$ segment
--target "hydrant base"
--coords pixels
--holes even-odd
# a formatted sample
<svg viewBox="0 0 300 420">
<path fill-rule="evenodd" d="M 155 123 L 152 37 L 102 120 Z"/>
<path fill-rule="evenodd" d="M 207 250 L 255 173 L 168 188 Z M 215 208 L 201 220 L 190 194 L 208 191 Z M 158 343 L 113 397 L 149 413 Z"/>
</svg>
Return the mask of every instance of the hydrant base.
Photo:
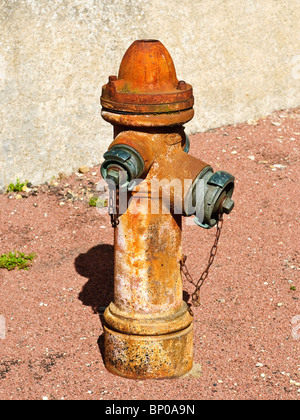
<svg viewBox="0 0 300 420">
<path fill-rule="evenodd" d="M 115 331 L 104 325 L 105 357 L 105 365 L 108 371 L 114 374 L 124 377 L 134 379 L 162 379 L 179 377 L 187 373 L 192 369 L 193 363 L 193 323 L 189 327 L 175 333 L 152 336 L 147 336 L 126 334 Z"/>
</svg>

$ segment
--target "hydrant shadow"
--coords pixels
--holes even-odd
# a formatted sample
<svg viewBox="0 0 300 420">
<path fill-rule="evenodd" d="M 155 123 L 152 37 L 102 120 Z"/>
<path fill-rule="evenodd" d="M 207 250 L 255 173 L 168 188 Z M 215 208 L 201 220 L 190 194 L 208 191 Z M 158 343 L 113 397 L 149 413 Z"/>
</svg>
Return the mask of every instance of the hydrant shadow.
<svg viewBox="0 0 300 420">
<path fill-rule="evenodd" d="M 113 301 L 114 283 L 114 247 L 111 245 L 105 244 L 101 244 L 90 249 L 88 252 L 78 255 L 74 262 L 76 270 L 81 276 L 88 278 L 87 282 L 83 287 L 81 292 L 79 293 L 78 298 L 82 303 L 83 305 L 91 307 L 94 313 L 99 315 L 102 326 L 104 322 L 103 313 L 106 307 Z M 103 333 L 98 340 L 98 344 L 100 352 L 103 358 Z"/>
<path fill-rule="evenodd" d="M 81 292 L 79 293 L 78 298 L 85 306 L 90 306 L 94 313 L 102 313 L 113 299 L 113 292 L 114 284 L 113 280 L 114 276 L 114 268 L 113 245 L 102 244 L 92 248 L 87 252 L 76 257 L 75 262 L 76 271 L 82 276 L 88 278 L 87 282 L 83 287 Z"/>
</svg>

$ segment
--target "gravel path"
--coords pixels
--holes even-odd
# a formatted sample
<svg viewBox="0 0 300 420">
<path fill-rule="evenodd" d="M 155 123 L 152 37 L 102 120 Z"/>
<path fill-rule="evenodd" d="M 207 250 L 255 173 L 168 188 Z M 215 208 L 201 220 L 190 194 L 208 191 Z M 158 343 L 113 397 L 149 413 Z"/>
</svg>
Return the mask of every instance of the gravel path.
<svg viewBox="0 0 300 420">
<path fill-rule="evenodd" d="M 0 195 L 0 254 L 15 250 L 27 253 L 35 252 L 37 257 L 28 271 L 0 269 L 1 300 L 0 305 L 0 399 L 65 399 L 144 400 L 173 399 L 178 400 L 201 399 L 300 399 L 300 368 L 299 351 L 300 339 L 299 274 L 299 165 L 300 109 L 277 112 L 260 120 L 213 130 L 191 136 L 191 154 L 211 164 L 215 170 L 227 170 L 236 176 L 235 208 L 225 220 L 217 257 L 201 293 L 201 306 L 194 309 L 195 326 L 194 341 L 194 370 L 186 377 L 170 380 L 133 381 L 114 376 L 105 370 L 102 357 L 102 328 L 100 311 L 112 300 L 113 278 L 113 233 L 108 215 L 100 215 L 95 207 L 89 207 L 89 198 L 95 194 L 99 175 L 99 167 L 54 180 L 48 185 L 33 187 L 19 193 Z M 187 265 L 195 278 L 204 269 L 216 230 L 207 231 L 184 223 L 184 251 L 188 256 Z M 193 290 L 186 281 L 184 287 L 186 298 Z"/>
</svg>

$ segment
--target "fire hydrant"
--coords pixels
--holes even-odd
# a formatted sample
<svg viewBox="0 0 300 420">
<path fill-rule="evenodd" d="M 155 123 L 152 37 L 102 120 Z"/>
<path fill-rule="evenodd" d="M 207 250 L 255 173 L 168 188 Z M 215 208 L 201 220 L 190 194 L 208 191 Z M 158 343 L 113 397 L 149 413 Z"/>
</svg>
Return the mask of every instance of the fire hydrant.
<svg viewBox="0 0 300 420">
<path fill-rule="evenodd" d="M 101 97 L 102 117 L 114 126 L 114 139 L 104 157 L 101 172 L 104 179 L 116 186 L 116 196 L 121 193 L 124 201 L 118 205 L 118 214 L 114 215 L 114 300 L 106 309 L 104 315 L 104 355 L 106 368 L 112 373 L 129 378 L 167 378 L 178 377 L 188 372 L 193 366 L 193 313 L 183 298 L 181 269 L 182 253 L 182 216 L 196 215 L 196 223 L 205 228 L 212 228 L 217 222 L 217 216 L 221 208 L 227 214 L 233 207 L 232 194 L 234 186 L 234 176 L 222 171 L 213 172 L 212 167 L 188 154 L 189 144 L 183 125 L 194 117 L 192 85 L 177 79 L 174 63 L 167 49 L 158 40 L 138 40 L 131 45 L 122 59 L 118 76 L 109 76 L 109 82 L 103 87 Z M 201 219 L 197 213 L 197 189 L 200 184 L 203 190 Z M 169 183 L 168 201 L 163 195 L 164 183 Z"/>
</svg>

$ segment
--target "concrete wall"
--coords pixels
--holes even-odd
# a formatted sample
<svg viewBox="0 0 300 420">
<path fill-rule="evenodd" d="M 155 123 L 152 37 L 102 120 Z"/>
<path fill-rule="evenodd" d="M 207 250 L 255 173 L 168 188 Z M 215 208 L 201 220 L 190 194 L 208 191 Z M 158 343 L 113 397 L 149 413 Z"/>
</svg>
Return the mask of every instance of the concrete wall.
<svg viewBox="0 0 300 420">
<path fill-rule="evenodd" d="M 300 0 L 69 0 L 0 0 L 0 187 L 18 179 L 39 183 L 49 180 L 60 172 L 69 174 L 80 166 L 100 163 L 102 155 L 112 138 L 112 128 L 100 118 L 99 98 L 102 86 L 107 80 L 108 75 L 117 73 L 121 58 L 128 47 L 137 38 L 156 38 L 163 42 L 173 57 L 179 78 L 191 83 L 194 87 L 196 116 L 186 127 L 189 133 L 262 116 L 274 110 L 300 106 L 300 40 L 299 36 Z"/>
</svg>

